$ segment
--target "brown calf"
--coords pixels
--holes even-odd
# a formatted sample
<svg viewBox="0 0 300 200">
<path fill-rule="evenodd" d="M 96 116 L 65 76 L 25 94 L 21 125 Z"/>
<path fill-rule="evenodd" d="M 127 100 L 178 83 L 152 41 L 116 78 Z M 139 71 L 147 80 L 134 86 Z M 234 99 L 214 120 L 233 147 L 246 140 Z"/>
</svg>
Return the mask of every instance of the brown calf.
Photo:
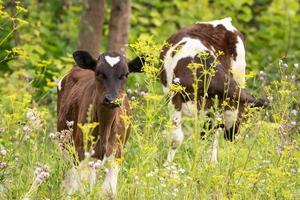
<svg viewBox="0 0 300 200">
<path fill-rule="evenodd" d="M 92 122 L 97 122 L 100 124 L 94 129 L 93 134 L 95 142 L 94 152 L 92 157 L 103 162 L 109 158 L 120 158 L 122 153 L 122 147 L 129 137 L 130 127 L 124 123 L 122 116 L 130 115 L 130 109 L 127 97 L 124 92 L 127 77 L 130 71 L 134 71 L 135 66 L 134 61 L 127 64 L 126 58 L 121 54 L 114 52 L 102 53 L 96 61 L 90 54 L 84 51 L 76 51 L 73 55 L 76 65 L 71 70 L 58 84 L 58 115 L 57 128 L 59 132 L 67 128 L 66 121 L 74 121 L 73 136 L 74 143 L 80 161 L 85 160 L 85 152 L 82 132 L 78 126 L 78 122 L 83 124 L 87 122 L 87 113 L 90 105 L 92 105 Z M 115 195 L 116 191 L 117 177 L 119 169 L 117 164 L 115 163 L 106 174 L 102 190 L 105 195 Z M 70 188 L 66 188 L 72 192 L 78 190 L 79 185 L 75 183 L 70 183 Z M 75 176 L 68 179 L 75 179 Z"/>
</svg>

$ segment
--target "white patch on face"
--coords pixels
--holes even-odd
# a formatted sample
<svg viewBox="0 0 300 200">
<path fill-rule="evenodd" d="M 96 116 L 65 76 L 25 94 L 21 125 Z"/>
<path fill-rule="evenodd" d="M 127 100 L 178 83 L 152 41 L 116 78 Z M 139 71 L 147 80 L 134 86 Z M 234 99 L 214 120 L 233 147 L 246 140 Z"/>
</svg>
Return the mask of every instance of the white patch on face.
<svg viewBox="0 0 300 200">
<path fill-rule="evenodd" d="M 223 19 L 217 20 L 206 22 L 196 22 L 196 24 L 210 24 L 214 26 L 215 27 L 219 25 L 223 25 L 228 31 L 232 31 L 233 32 L 238 30 L 232 25 L 231 21 L 232 21 L 231 17 L 228 17 Z"/>
<path fill-rule="evenodd" d="M 114 198 L 116 194 L 117 186 L 117 181 L 119 169 L 119 167 L 117 163 L 113 163 L 113 166 L 106 172 L 105 179 L 102 185 L 102 192 L 103 196 L 111 198 Z"/>
<path fill-rule="evenodd" d="M 188 116 L 192 116 L 196 114 L 197 112 L 197 108 L 195 104 L 196 103 L 194 103 L 191 101 L 186 101 L 188 102 L 182 103 L 182 111 L 184 115 Z"/>
<path fill-rule="evenodd" d="M 205 51 L 209 51 L 209 49 L 204 46 L 200 40 L 192 38 L 186 37 L 184 37 L 176 44 L 169 49 L 166 54 L 164 60 L 164 68 L 166 72 L 167 81 L 167 85 L 171 85 L 173 78 L 174 70 L 179 60 L 183 58 L 194 57 L 198 54 Z M 173 57 L 171 56 L 173 51 L 176 51 L 175 48 L 182 43 L 186 43 L 185 44 L 181 46 L 181 48 L 177 51 Z"/>
<path fill-rule="evenodd" d="M 59 92 L 62 88 L 62 84 L 61 86 L 63 80 L 67 74 L 66 74 L 58 81 L 57 85 Z"/>
<path fill-rule="evenodd" d="M 229 110 L 227 110 L 224 112 L 224 116 L 225 126 L 226 130 L 230 130 L 231 126 L 232 128 L 234 124 L 237 120 L 238 115 L 238 111 L 237 110 L 233 111 Z"/>
<path fill-rule="evenodd" d="M 114 65 L 118 63 L 119 61 L 120 63 L 120 57 L 119 56 L 115 57 L 111 57 L 107 55 L 104 57 L 107 63 L 112 67 L 114 67 Z"/>
<path fill-rule="evenodd" d="M 245 53 L 245 49 L 244 44 L 241 38 L 238 35 L 236 46 L 236 48 L 237 56 L 235 61 L 232 57 L 231 60 L 232 72 L 234 80 L 243 88 L 245 87 L 245 76 L 246 66 Z"/>
</svg>

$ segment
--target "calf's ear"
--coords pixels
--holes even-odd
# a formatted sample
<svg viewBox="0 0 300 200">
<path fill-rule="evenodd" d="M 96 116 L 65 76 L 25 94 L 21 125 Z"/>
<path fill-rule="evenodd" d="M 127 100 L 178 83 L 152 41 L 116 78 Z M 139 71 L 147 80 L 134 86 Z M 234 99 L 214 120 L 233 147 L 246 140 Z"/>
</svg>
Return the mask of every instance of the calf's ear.
<svg viewBox="0 0 300 200">
<path fill-rule="evenodd" d="M 77 65 L 81 68 L 86 69 L 95 70 L 95 68 L 97 63 L 96 61 L 88 52 L 84 51 L 76 51 L 73 53 L 73 57 Z"/>
<path fill-rule="evenodd" d="M 128 63 L 129 72 L 142 72 L 142 69 L 145 62 L 145 59 L 142 55 L 141 57 L 137 57 L 132 60 L 129 62 Z"/>
</svg>

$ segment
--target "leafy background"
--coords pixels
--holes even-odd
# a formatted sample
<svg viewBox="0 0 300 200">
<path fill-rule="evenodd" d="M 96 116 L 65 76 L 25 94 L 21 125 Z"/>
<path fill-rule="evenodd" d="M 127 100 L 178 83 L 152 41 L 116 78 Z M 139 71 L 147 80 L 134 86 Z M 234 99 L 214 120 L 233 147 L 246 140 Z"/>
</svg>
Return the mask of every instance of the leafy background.
<svg viewBox="0 0 300 200">
<path fill-rule="evenodd" d="M 298 62 L 300 62 L 300 0 L 172 0 L 132 0 L 131 26 L 128 43 L 136 43 L 155 58 L 158 54 L 157 47 L 144 44 L 160 44 L 180 28 L 197 21 L 207 21 L 227 17 L 231 17 L 235 26 L 245 35 L 247 54 L 247 88 L 257 95 L 268 96 L 272 103 L 270 109 L 250 112 L 250 118 L 243 126 L 237 143 L 230 143 L 220 140 L 220 162 L 213 167 L 203 157 L 196 162 L 196 170 L 190 164 L 198 153 L 205 154 L 209 141 L 202 141 L 189 136 L 175 159 L 176 164 L 169 169 L 162 167 L 169 145 L 167 132 L 170 128 L 167 106 L 163 107 L 164 98 L 155 76 L 140 74 L 131 76 L 128 85 L 138 99 L 130 103 L 135 111 L 132 135 L 127 146 L 127 151 L 119 181 L 119 199 L 197 199 L 201 198 L 234 199 L 300 199 L 299 113 L 300 96 L 299 91 L 300 83 Z M 82 0 L 24 0 L 18 3 L 17 9 L 13 11 L 8 0 L 0 0 L 0 150 L 0 199 L 21 199 L 26 196 L 30 196 L 34 199 L 64 199 L 59 191 L 63 175 L 71 164 L 62 162 L 59 147 L 48 138 L 50 132 L 55 131 L 56 115 L 56 81 L 73 66 L 71 54 L 76 49 L 82 5 Z M 37 163 L 47 163 L 50 167 L 50 179 L 35 190 L 32 176 Z M 105 51 L 108 37 L 108 21 L 109 5 L 107 7 L 100 52 Z M 136 51 L 131 45 L 126 55 L 130 60 L 136 56 Z M 191 132 L 193 121 L 187 121 L 186 132 Z M 141 90 L 147 91 L 148 97 L 144 99 L 138 94 Z M 87 194 L 86 199 L 96 199 L 96 192 Z M 34 112 L 38 117 L 34 120 L 28 119 L 28 114 Z M 213 191 L 217 196 L 209 196 Z"/>
</svg>

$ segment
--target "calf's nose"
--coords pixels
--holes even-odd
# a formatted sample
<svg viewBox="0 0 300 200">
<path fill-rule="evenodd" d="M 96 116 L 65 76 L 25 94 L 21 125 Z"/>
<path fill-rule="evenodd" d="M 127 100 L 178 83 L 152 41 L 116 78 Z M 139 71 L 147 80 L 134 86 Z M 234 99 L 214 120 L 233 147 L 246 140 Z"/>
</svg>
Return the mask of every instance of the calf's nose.
<svg viewBox="0 0 300 200">
<path fill-rule="evenodd" d="M 107 105 L 105 104 L 110 104 L 111 102 L 115 100 L 115 98 L 111 97 L 113 96 L 107 95 L 104 97 L 103 104 Z"/>
</svg>

